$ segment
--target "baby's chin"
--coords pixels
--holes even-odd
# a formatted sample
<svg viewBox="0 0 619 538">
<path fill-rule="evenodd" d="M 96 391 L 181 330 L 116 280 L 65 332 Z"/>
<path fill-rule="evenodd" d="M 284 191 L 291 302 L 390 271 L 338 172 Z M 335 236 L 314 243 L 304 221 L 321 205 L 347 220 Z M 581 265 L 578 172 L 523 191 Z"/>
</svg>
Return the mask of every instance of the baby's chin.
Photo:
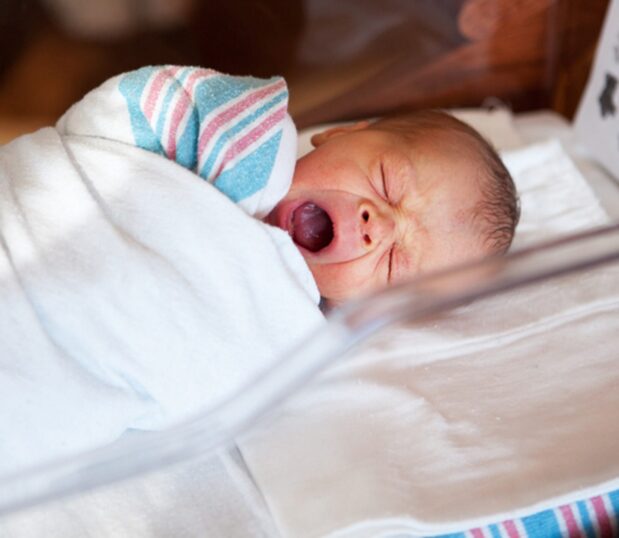
<svg viewBox="0 0 619 538">
<path fill-rule="evenodd" d="M 297 248 L 305 260 L 313 276 L 321 296 L 321 308 L 326 311 L 343 303 L 346 299 L 345 294 L 341 293 L 339 298 L 330 297 L 334 283 L 332 278 L 325 277 L 320 269 L 316 265 L 317 258 L 321 257 L 321 250 L 320 245 L 314 247 L 317 249 L 313 252 L 300 243 L 298 234 L 295 234 L 295 222 L 296 224 L 296 232 L 299 232 L 298 220 L 302 219 L 304 212 L 311 212 L 312 208 L 286 200 L 282 200 L 265 218 L 264 221 L 269 224 L 277 227 L 288 233 Z M 328 235 L 324 242 L 329 243 Z M 295 211 L 299 212 L 295 218 Z"/>
<path fill-rule="evenodd" d="M 370 292 L 367 279 L 358 278 L 345 268 L 338 265 L 330 265 L 314 264 L 310 261 L 306 259 L 309 268 L 323 301 L 331 307 L 339 306 L 344 303 L 350 300 L 355 299 Z"/>
</svg>

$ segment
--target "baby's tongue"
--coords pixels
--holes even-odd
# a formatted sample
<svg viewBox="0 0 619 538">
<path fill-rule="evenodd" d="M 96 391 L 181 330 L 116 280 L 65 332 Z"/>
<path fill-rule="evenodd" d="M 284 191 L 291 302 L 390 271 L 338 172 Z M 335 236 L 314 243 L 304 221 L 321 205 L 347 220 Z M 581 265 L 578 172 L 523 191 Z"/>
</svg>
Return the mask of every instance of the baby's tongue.
<svg viewBox="0 0 619 538">
<path fill-rule="evenodd" d="M 316 252 L 330 244 L 333 238 L 333 226 L 331 220 L 325 211 L 315 204 L 311 202 L 306 202 L 295 210 L 292 217 L 292 237 L 295 243 L 312 252 Z"/>
</svg>

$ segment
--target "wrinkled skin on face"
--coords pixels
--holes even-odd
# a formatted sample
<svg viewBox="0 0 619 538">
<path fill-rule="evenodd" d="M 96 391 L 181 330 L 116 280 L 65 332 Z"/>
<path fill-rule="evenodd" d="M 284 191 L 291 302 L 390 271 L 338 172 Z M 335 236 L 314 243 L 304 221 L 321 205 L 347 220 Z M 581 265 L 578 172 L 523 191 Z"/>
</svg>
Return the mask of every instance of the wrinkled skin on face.
<svg viewBox="0 0 619 538">
<path fill-rule="evenodd" d="M 488 252 L 482 239 L 481 224 L 475 217 L 475 206 L 483 199 L 480 187 L 483 168 L 481 158 L 458 134 L 434 130 L 416 137 L 370 126 L 366 121 L 353 125 L 324 131 L 311 139 L 315 149 L 297 162 L 291 189 L 265 220 L 289 233 L 301 251 L 316 281 L 322 296 L 332 304 L 444 267 L 482 257 Z"/>
</svg>

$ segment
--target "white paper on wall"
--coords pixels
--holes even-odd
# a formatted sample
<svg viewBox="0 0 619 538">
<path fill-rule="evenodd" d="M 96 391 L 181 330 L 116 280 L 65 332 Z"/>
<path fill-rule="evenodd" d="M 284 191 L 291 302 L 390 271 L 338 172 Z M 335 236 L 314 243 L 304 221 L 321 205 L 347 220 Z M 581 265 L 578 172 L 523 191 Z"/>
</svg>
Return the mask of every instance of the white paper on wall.
<svg viewBox="0 0 619 538">
<path fill-rule="evenodd" d="M 575 128 L 579 137 L 592 154 L 615 178 L 619 179 L 619 21 L 619 0 L 611 0 L 606 17 L 593 66 L 585 92 L 580 103 L 575 122 Z"/>
</svg>

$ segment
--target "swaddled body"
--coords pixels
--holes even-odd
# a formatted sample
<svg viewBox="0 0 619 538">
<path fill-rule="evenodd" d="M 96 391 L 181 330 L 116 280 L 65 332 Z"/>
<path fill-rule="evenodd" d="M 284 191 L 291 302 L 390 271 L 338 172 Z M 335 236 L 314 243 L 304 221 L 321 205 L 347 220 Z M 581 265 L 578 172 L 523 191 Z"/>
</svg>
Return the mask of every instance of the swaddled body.
<svg viewBox="0 0 619 538">
<path fill-rule="evenodd" d="M 0 418 L 0 438 L 10 440 L 0 447 L 0 474 L 6 468 L 112 441 L 128 429 L 158 429 L 223 397 L 269 364 L 323 319 L 317 306 L 320 297 L 333 304 L 439 268 L 508 249 L 519 213 L 512 180 L 493 149 L 471 128 L 444 113 L 428 112 L 374 123 L 364 122 L 324 131 L 314 139 L 315 150 L 295 163 L 296 132 L 286 112 L 287 91 L 282 79 L 263 80 L 222 75 L 210 70 L 173 67 L 148 67 L 110 80 L 72 107 L 53 129 L 45 129 L 0 149 L 0 209 L 4 256 L 0 262 L 6 305 L 1 323 L 0 390 L 4 412 Z"/>
<path fill-rule="evenodd" d="M 0 148 L 0 283 L 3 302 L 0 325 L 0 474 L 66 454 L 112 441 L 128 429 L 157 429 L 215 402 L 269 364 L 323 319 L 317 307 L 318 291 L 300 254 L 284 232 L 263 223 L 246 213 L 266 213 L 290 185 L 295 159 L 295 132 L 285 113 L 286 92 L 281 82 L 229 77 L 194 69 L 148 68 L 110 81 L 69 110 L 55 129 L 45 129 Z M 213 172 L 198 180 L 195 170 L 211 157 Z M 243 169 L 249 161 L 259 181 L 248 187 Z M 254 99 L 253 105 L 234 106 L 245 98 Z M 228 87 L 227 99 L 214 101 Z M 279 93 L 279 101 L 265 107 Z M 276 94 L 264 95 L 274 85 Z"/>
</svg>

